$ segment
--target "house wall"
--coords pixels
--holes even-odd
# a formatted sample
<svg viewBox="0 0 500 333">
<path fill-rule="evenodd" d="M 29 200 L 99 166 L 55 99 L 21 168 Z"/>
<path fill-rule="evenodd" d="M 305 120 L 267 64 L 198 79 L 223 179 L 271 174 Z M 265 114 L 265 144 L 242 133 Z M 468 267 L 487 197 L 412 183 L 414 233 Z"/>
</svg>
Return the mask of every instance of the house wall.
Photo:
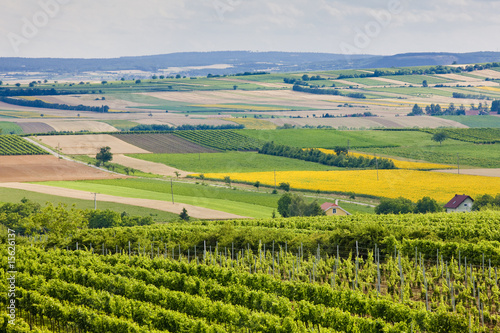
<svg viewBox="0 0 500 333">
<path fill-rule="evenodd" d="M 335 208 L 331 207 L 325 211 L 326 215 L 329 216 L 337 215 L 338 216 L 344 216 L 348 215 L 345 211 L 339 208 L 336 208 L 336 213 L 334 215 L 333 211 Z"/>
<path fill-rule="evenodd" d="M 453 209 L 447 208 L 447 212 L 469 212 L 472 210 L 473 202 L 471 199 L 468 198 L 461 203 L 460 206 L 455 209 Z"/>
</svg>

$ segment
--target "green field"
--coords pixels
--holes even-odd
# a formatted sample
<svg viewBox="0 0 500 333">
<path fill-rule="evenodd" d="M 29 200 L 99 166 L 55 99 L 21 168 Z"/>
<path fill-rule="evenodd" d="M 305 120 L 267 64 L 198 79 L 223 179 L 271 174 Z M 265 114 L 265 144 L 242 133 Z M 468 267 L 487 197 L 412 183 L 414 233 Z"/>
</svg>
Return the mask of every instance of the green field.
<svg viewBox="0 0 500 333">
<path fill-rule="evenodd" d="M 253 152 L 227 152 L 225 153 L 180 154 L 131 154 L 127 156 L 153 162 L 165 164 L 181 170 L 186 170 L 198 173 L 229 172 L 246 172 L 269 171 L 275 170 L 280 171 L 307 170 L 313 170 L 317 171 L 324 170 L 334 170 L 339 168 L 325 166 L 321 164 L 282 157 L 260 154 Z"/>
<path fill-rule="evenodd" d="M 381 81 L 371 78 L 348 78 L 346 79 L 342 79 L 345 81 L 349 81 L 355 83 L 353 84 L 357 84 L 357 83 L 369 86 L 378 86 L 393 85 L 396 83 L 390 83 Z M 337 82 L 335 82 L 336 86 L 337 84 Z M 338 83 L 341 84 L 339 81 Z"/>
<path fill-rule="evenodd" d="M 101 183 L 82 181 L 67 181 L 45 182 L 41 184 L 85 191 L 124 197 L 160 200 L 171 202 L 172 198 L 169 183 L 159 181 L 153 184 L 149 183 L 142 190 L 131 186 L 128 187 L 116 185 L 119 180 L 115 180 L 115 182 Z M 229 200 L 230 196 L 228 194 L 223 198 L 215 198 L 205 195 L 203 188 L 199 187 L 199 193 L 195 196 L 190 196 L 177 193 L 178 187 L 178 182 L 173 186 L 174 192 L 174 202 L 183 203 L 192 205 L 221 211 L 239 215 L 257 218 L 270 217 L 275 208 L 238 201 Z M 134 188 L 134 191 L 130 191 L 130 187 Z"/>
<path fill-rule="evenodd" d="M 441 118 L 455 121 L 465 125 L 472 128 L 500 128 L 500 116 L 482 115 L 478 115 L 476 116 L 438 116 Z"/>
<path fill-rule="evenodd" d="M 421 84 L 426 79 L 428 84 L 444 84 L 454 82 L 447 79 L 433 76 L 423 75 L 394 75 L 390 76 L 383 76 L 383 78 L 385 78 L 399 81 L 411 84 L 423 85 Z"/>
<path fill-rule="evenodd" d="M 43 194 L 41 193 L 0 187 L 0 203 L 19 203 L 21 199 L 26 198 L 43 206 L 47 203 L 51 203 L 56 206 L 60 203 L 70 207 L 74 204 L 76 208 L 83 209 L 94 209 L 94 201 L 70 198 L 59 196 Z M 110 202 L 103 202 L 97 201 L 97 209 L 104 210 L 109 209 L 119 213 L 126 212 L 132 216 L 151 216 L 155 222 L 170 222 L 178 219 L 178 214 L 142 207 Z"/>
<path fill-rule="evenodd" d="M 336 146 L 346 146 L 349 144 L 350 148 L 377 147 L 386 147 L 410 144 L 416 141 L 423 141 L 432 142 L 429 134 L 417 132 L 383 131 L 343 131 L 331 129 L 294 129 L 272 130 L 248 130 L 237 130 L 237 132 L 253 137 L 265 142 L 274 141 L 275 143 L 304 148 L 333 148 Z"/>
<path fill-rule="evenodd" d="M 12 122 L 0 121 L 0 134 L 22 134 L 23 132 L 22 128 L 18 125 Z"/>
<path fill-rule="evenodd" d="M 123 131 L 127 131 L 131 128 L 140 124 L 132 121 L 124 120 L 102 120 L 101 122 L 107 123 L 108 124 L 118 129 Z"/>
<path fill-rule="evenodd" d="M 427 88 L 421 87 L 403 87 L 371 88 L 368 87 L 363 89 L 363 90 L 368 92 L 373 91 L 384 93 L 391 93 L 395 94 L 412 96 L 425 97 L 430 97 L 434 95 L 449 97 L 452 97 L 452 91 L 445 90 L 440 88 L 436 88 L 428 87 Z"/>
</svg>

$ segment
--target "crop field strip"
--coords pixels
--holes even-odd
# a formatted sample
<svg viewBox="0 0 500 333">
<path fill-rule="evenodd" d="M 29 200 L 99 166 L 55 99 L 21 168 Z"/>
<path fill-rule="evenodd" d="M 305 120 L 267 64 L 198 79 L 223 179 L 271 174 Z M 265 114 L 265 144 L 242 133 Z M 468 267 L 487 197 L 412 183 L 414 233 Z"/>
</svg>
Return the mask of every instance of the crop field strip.
<svg viewBox="0 0 500 333">
<path fill-rule="evenodd" d="M 216 152 L 216 150 L 210 149 L 183 138 L 172 133 L 164 134 L 158 133 L 156 134 L 114 134 L 113 136 L 130 144 L 153 153 L 165 154 L 164 153 L 170 154 L 175 153 L 207 153 Z"/>
<path fill-rule="evenodd" d="M 39 122 L 18 122 L 17 124 L 20 126 L 25 134 L 30 134 L 45 133 L 52 132 L 56 131 L 53 127 L 45 123 Z"/>
<path fill-rule="evenodd" d="M 44 150 L 37 146 L 32 144 L 24 139 L 15 135 L 0 135 L 0 156 L 23 155 L 47 155 L 48 153 Z"/>
<path fill-rule="evenodd" d="M 443 132 L 450 138 L 456 140 L 475 143 L 476 144 L 491 144 L 500 143 L 500 128 L 468 128 L 466 129 L 436 129 L 432 130 L 428 129 L 422 129 L 421 131 L 432 133 Z"/>
<path fill-rule="evenodd" d="M 249 137 L 231 130 L 205 130 L 201 131 L 176 131 L 172 134 L 203 146 L 224 151 L 227 150 L 254 151 L 260 148 L 264 144 L 260 140 Z"/>
<path fill-rule="evenodd" d="M 498 265 L 500 256 L 492 257 L 485 243 L 467 251 L 469 245 L 441 244 L 436 241 L 413 243 L 395 241 L 378 249 L 375 238 L 368 243 L 354 243 L 354 237 L 359 236 L 373 223 L 388 221 L 385 232 L 390 228 L 398 238 L 422 228 L 450 239 L 461 229 L 486 235 L 490 231 L 483 229 L 485 219 L 495 221 L 491 229 L 497 228 L 500 220 L 497 211 L 445 217 L 446 227 L 441 223 L 446 214 L 434 214 L 423 216 L 404 216 L 402 220 L 385 216 L 373 217 L 372 221 L 352 216 L 348 222 L 337 218 L 298 218 L 283 220 L 234 221 L 230 234 L 223 234 L 228 222 L 200 223 L 81 231 L 71 239 L 62 240 L 31 239 L 32 248 L 21 247 L 26 263 L 19 268 L 19 284 L 23 294 L 44 295 L 69 302 L 71 307 L 86 302 L 93 305 L 87 311 L 100 311 L 151 329 L 167 329 L 172 331 L 172 326 L 165 327 L 157 314 L 166 312 L 175 317 L 188 315 L 191 320 L 238 332 L 244 327 L 257 331 L 269 331 L 274 324 L 274 332 L 298 332 L 295 327 L 320 328 L 322 332 L 347 332 L 353 324 L 362 332 L 398 332 L 402 331 L 451 332 L 482 332 L 497 326 L 499 318 Z M 135 306 L 149 309 L 133 315 L 116 307 L 103 307 L 107 299 L 124 307 Z M 327 245 L 314 235 L 321 230 L 323 239 L 337 233 L 337 241 Z M 224 242 L 217 243 L 213 235 L 210 242 L 203 241 L 211 232 L 224 237 Z M 238 238 L 238 232 L 247 233 L 250 227 L 252 238 Z M 337 228 L 351 229 L 357 232 L 349 235 Z M 197 241 L 189 235 L 194 233 L 198 234 Z M 269 237 L 281 236 L 276 242 Z M 275 227 L 283 232 L 276 234 Z"/>
</svg>

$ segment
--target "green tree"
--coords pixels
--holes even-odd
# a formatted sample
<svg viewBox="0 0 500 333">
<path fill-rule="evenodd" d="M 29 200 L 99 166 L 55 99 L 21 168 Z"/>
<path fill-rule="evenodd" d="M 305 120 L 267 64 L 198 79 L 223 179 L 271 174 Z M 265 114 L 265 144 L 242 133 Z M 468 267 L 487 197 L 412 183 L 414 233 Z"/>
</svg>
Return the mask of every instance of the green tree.
<svg viewBox="0 0 500 333">
<path fill-rule="evenodd" d="M 231 187 L 231 180 L 230 176 L 225 176 L 224 179 L 223 179 L 226 184 L 230 187 Z"/>
<path fill-rule="evenodd" d="M 445 132 L 438 132 L 434 134 L 431 139 L 436 142 L 439 142 L 440 144 L 441 145 L 443 141 L 447 139 L 447 136 Z"/>
<path fill-rule="evenodd" d="M 439 212 L 443 211 L 443 207 L 442 206 L 438 204 L 436 200 L 426 196 L 416 202 L 415 213 L 421 213 L 423 214 L 428 213 Z"/>
<path fill-rule="evenodd" d="M 186 208 L 183 208 L 180 214 L 179 213 L 179 218 L 184 221 L 189 221 L 190 217 L 187 212 Z"/>
<path fill-rule="evenodd" d="M 309 81 L 310 79 L 310 77 L 306 74 L 305 73 L 302 77 L 302 81 Z"/>
<path fill-rule="evenodd" d="M 237 85 L 233 85 L 233 90 L 237 90 L 238 86 Z"/>
<path fill-rule="evenodd" d="M 424 87 L 428 87 L 428 83 L 427 80 L 423 80 L 422 85 Z"/>
<path fill-rule="evenodd" d="M 285 191 L 285 192 L 289 192 L 290 190 L 290 184 L 287 182 L 283 182 L 279 184 L 279 188 Z"/>
<path fill-rule="evenodd" d="M 122 222 L 122 218 L 120 214 L 114 211 L 108 209 L 106 210 L 90 210 L 86 212 L 86 218 L 88 221 L 88 228 L 104 228 L 117 227 L 121 226 Z"/>
<path fill-rule="evenodd" d="M 135 82 L 136 84 L 140 84 L 142 81 L 139 79 L 138 78 Z"/>
<path fill-rule="evenodd" d="M 96 155 L 96 160 L 103 164 L 112 160 L 113 156 L 113 155 L 110 150 L 112 149 L 108 146 L 105 147 L 101 147 L 99 152 Z"/>
<path fill-rule="evenodd" d="M 257 181 L 252 185 L 257 188 L 258 191 L 261 184 L 260 181 Z"/>
<path fill-rule="evenodd" d="M 410 116 L 414 116 L 423 115 L 424 113 L 421 107 L 417 104 L 415 104 L 412 109 L 412 111 L 407 115 Z"/>
<path fill-rule="evenodd" d="M 492 112 L 498 112 L 496 113 L 500 114 L 500 100 L 496 100 L 492 102 L 490 110 Z"/>
<path fill-rule="evenodd" d="M 292 200 L 292 194 L 288 193 L 286 193 L 282 195 L 278 201 L 278 205 L 277 209 L 281 216 L 286 218 L 290 216 L 289 213 L 289 207 Z"/>
<path fill-rule="evenodd" d="M 325 215 L 325 212 L 321 208 L 321 207 L 316 200 L 310 203 L 306 203 L 303 196 L 296 194 L 292 194 L 288 193 L 283 194 L 278 201 L 278 211 L 282 217 L 301 216 L 314 216 Z"/>
<path fill-rule="evenodd" d="M 415 203 L 408 199 L 401 197 L 393 199 L 387 198 L 381 200 L 380 204 L 375 207 L 375 214 L 402 214 L 413 213 L 415 209 Z"/>
</svg>

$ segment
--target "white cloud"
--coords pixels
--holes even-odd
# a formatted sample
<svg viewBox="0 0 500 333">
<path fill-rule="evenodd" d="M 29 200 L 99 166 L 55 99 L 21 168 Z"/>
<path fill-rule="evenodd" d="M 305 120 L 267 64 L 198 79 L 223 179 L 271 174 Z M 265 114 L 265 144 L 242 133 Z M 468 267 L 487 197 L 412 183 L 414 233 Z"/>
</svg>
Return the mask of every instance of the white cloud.
<svg viewBox="0 0 500 333">
<path fill-rule="evenodd" d="M 8 35 L 13 33 L 22 37 L 25 20 L 33 22 L 33 16 L 43 11 L 39 3 L 59 0 L 0 0 L 2 4 L 0 15 L 0 56 L 105 57 L 165 53 L 182 51 L 239 50 L 265 50 L 339 52 L 339 43 L 352 43 L 358 32 L 375 27 L 376 17 L 384 17 L 396 0 L 361 0 L 354 2 L 339 0 L 251 0 L 108 0 L 104 1 L 92 0 L 79 1 L 65 0 L 67 4 L 60 6 L 60 10 L 26 42 L 18 45 L 19 53 L 15 53 Z M 364 48 L 362 52 L 385 54 L 412 51 L 442 51 L 445 45 L 450 51 L 474 51 L 492 48 L 491 34 L 484 33 L 486 27 L 491 31 L 500 31 L 500 23 L 494 14 L 500 10 L 500 0 L 423 0 L 419 1 L 399 0 L 403 10 L 399 13 L 390 15 L 389 24 L 383 24 L 382 29 L 372 36 L 368 47 Z"/>
</svg>

